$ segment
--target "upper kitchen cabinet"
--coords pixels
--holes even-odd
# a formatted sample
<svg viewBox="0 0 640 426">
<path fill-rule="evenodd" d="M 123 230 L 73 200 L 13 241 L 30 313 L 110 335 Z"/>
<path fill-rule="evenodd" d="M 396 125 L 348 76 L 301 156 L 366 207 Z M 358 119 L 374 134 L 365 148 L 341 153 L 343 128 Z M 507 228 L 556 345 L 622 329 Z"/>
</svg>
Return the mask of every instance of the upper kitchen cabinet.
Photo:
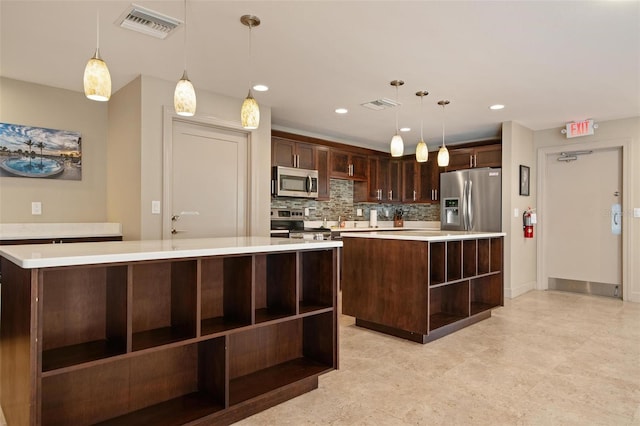
<svg viewBox="0 0 640 426">
<path fill-rule="evenodd" d="M 330 164 L 329 156 L 330 150 L 328 147 L 318 146 L 316 148 L 316 153 L 318 176 L 318 200 L 330 200 Z"/>
<path fill-rule="evenodd" d="M 408 203 L 430 203 L 438 201 L 439 179 L 439 172 L 437 164 L 434 159 L 424 163 L 419 163 L 413 159 L 407 159 L 402 161 L 402 201 Z M 435 154 L 430 157 L 435 159 Z"/>
<path fill-rule="evenodd" d="M 272 137 L 272 166 L 282 166 L 306 169 L 316 169 L 316 146 L 311 144 L 294 141 L 277 137 Z"/>
<path fill-rule="evenodd" d="M 418 163 L 418 169 L 416 174 L 416 178 L 418 181 L 418 186 L 417 193 L 418 191 L 417 201 L 423 203 L 431 203 L 439 201 L 439 183 L 440 169 L 437 163 L 436 156 L 437 158 L 437 152 L 435 152 L 430 155 L 431 160 L 424 163 Z"/>
<path fill-rule="evenodd" d="M 444 170 L 451 171 L 465 169 L 487 167 L 501 167 L 502 159 L 502 148 L 501 143 L 492 143 L 492 144 L 468 147 L 461 147 L 449 149 L 449 153 L 450 159 L 449 164 Z"/>
<path fill-rule="evenodd" d="M 335 149 L 330 149 L 330 177 L 335 178 L 358 180 L 368 180 L 368 158 L 366 155 Z"/>
<path fill-rule="evenodd" d="M 397 164 L 394 164 L 393 171 L 394 175 L 392 177 L 392 169 L 391 165 L 392 161 L 389 156 L 371 155 L 369 158 L 369 179 L 366 181 L 355 181 L 353 189 L 353 198 L 355 202 L 372 202 L 393 201 L 393 188 L 399 188 L 398 181 L 398 169 Z M 396 192 L 396 198 L 400 194 Z"/>
</svg>

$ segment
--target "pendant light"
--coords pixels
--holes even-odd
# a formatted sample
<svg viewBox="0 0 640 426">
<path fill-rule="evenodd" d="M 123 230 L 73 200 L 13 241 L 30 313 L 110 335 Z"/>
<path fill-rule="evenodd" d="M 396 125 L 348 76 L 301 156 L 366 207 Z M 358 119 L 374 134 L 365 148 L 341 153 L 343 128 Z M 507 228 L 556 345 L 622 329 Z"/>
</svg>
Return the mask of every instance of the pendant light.
<svg viewBox="0 0 640 426">
<path fill-rule="evenodd" d="M 442 100 L 437 103 L 443 107 L 442 135 L 442 145 L 439 150 L 438 155 L 438 166 L 445 167 L 449 165 L 449 153 L 445 145 L 445 127 L 444 114 L 445 106 L 451 102 L 447 100 Z"/>
<path fill-rule="evenodd" d="M 99 51 L 99 12 L 97 12 L 97 45 L 95 53 L 93 57 L 89 59 L 85 68 L 83 81 L 84 85 L 84 91 L 87 98 L 97 101 L 108 101 L 111 94 L 111 80 L 109 71 L 105 62 L 100 58 Z"/>
<path fill-rule="evenodd" d="M 259 106 L 252 94 L 251 85 L 251 80 L 250 82 L 248 94 L 241 107 L 241 124 L 244 129 L 253 130 L 257 129 L 259 126 L 260 115 Z M 243 15 L 240 19 L 241 23 L 249 28 L 249 71 L 251 74 L 251 38 L 252 28 L 260 25 L 260 20 L 258 17 L 251 15 Z"/>
<path fill-rule="evenodd" d="M 404 145 L 403 140 L 399 133 L 398 126 L 398 110 L 396 109 L 396 134 L 392 137 L 390 145 L 390 151 L 392 157 L 402 157 L 404 150 Z M 396 88 L 396 102 L 398 105 L 396 108 L 399 108 L 398 98 L 398 87 L 404 85 L 404 81 L 400 80 L 394 80 L 389 83 Z"/>
<path fill-rule="evenodd" d="M 174 108 L 177 115 L 184 116 L 193 116 L 196 111 L 196 96 L 194 87 L 188 78 L 187 73 L 187 55 L 186 51 L 187 37 L 187 15 L 186 0 L 184 0 L 184 40 L 183 44 L 184 66 L 183 74 L 176 86 L 174 94 Z"/>
<path fill-rule="evenodd" d="M 420 91 L 416 92 L 416 96 L 420 96 L 420 113 L 421 119 L 420 136 L 420 140 L 416 148 L 416 162 L 426 162 L 428 159 L 428 154 L 429 154 L 427 145 L 424 141 L 423 136 L 423 97 L 429 94 L 427 91 Z"/>
</svg>

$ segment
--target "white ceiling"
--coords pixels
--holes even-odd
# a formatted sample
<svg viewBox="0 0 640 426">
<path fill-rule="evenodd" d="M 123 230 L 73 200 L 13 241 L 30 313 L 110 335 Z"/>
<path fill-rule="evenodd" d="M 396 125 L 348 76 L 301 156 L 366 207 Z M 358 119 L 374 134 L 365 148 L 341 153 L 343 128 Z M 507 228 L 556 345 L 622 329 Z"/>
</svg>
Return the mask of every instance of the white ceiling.
<svg viewBox="0 0 640 426">
<path fill-rule="evenodd" d="M 501 122 L 513 120 L 535 130 L 564 126 L 565 122 L 590 118 L 600 121 L 640 115 L 640 1 L 278 1 L 226 1 L 188 0 L 187 69 L 196 90 L 208 90 L 240 99 L 246 95 L 250 79 L 270 85 L 270 92 L 254 94 L 260 104 L 272 107 L 272 123 L 275 128 L 296 130 L 385 151 L 395 130 L 395 108 L 372 112 L 359 104 L 383 97 L 395 99 L 396 93 L 389 81 L 400 78 L 406 82 L 399 90 L 399 125 L 413 128 L 404 137 L 407 153 L 413 153 L 420 133 L 420 103 L 415 91 L 428 90 L 423 109 L 425 139 L 432 150 L 441 142 L 443 111 L 435 102 L 443 98 L 452 101 L 445 111 L 447 143 L 499 135 Z M 100 52 L 110 68 L 114 93 L 140 74 L 177 82 L 183 71 L 183 28 L 163 41 L 118 27 L 114 23 L 131 3 L 127 1 L 1 1 L 0 76 L 80 91 L 85 63 L 94 54 L 96 39 L 96 10 L 100 12 Z M 182 20 L 183 1 L 137 1 L 142 6 Z M 253 71 L 248 70 L 248 29 L 238 21 L 243 14 L 257 15 L 263 23 L 253 30 Z M 497 102 L 507 105 L 503 111 L 489 111 L 488 106 Z M 341 117 L 333 112 L 336 107 L 348 107 L 349 113 Z"/>
</svg>

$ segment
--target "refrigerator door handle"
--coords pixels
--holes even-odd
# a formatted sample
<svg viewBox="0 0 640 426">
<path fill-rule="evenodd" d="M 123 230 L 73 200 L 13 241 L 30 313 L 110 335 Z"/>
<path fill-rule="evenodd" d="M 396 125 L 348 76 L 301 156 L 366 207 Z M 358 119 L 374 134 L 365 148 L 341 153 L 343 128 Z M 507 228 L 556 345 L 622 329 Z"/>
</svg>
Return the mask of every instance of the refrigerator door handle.
<svg viewBox="0 0 640 426">
<path fill-rule="evenodd" d="M 467 215 L 467 191 L 468 181 L 465 180 L 464 183 L 462 195 L 462 202 L 461 211 L 463 222 L 463 230 L 468 230 Z"/>
<path fill-rule="evenodd" d="M 467 189 L 468 193 L 467 198 L 467 206 L 466 204 L 467 210 L 467 218 L 468 226 L 467 230 L 472 230 L 473 226 L 473 216 L 472 201 L 473 203 L 472 196 L 472 187 L 473 181 L 468 181 L 468 185 Z"/>
</svg>

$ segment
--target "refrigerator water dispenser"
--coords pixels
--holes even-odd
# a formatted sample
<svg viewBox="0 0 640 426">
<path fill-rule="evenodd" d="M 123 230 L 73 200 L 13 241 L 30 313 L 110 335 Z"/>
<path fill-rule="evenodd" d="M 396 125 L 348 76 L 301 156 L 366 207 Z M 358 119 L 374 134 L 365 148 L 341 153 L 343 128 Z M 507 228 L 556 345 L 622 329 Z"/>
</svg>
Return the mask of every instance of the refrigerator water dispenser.
<svg viewBox="0 0 640 426">
<path fill-rule="evenodd" d="M 443 214 L 442 221 L 447 225 L 460 225 L 459 205 L 460 199 L 458 198 L 447 198 L 443 200 Z"/>
</svg>

